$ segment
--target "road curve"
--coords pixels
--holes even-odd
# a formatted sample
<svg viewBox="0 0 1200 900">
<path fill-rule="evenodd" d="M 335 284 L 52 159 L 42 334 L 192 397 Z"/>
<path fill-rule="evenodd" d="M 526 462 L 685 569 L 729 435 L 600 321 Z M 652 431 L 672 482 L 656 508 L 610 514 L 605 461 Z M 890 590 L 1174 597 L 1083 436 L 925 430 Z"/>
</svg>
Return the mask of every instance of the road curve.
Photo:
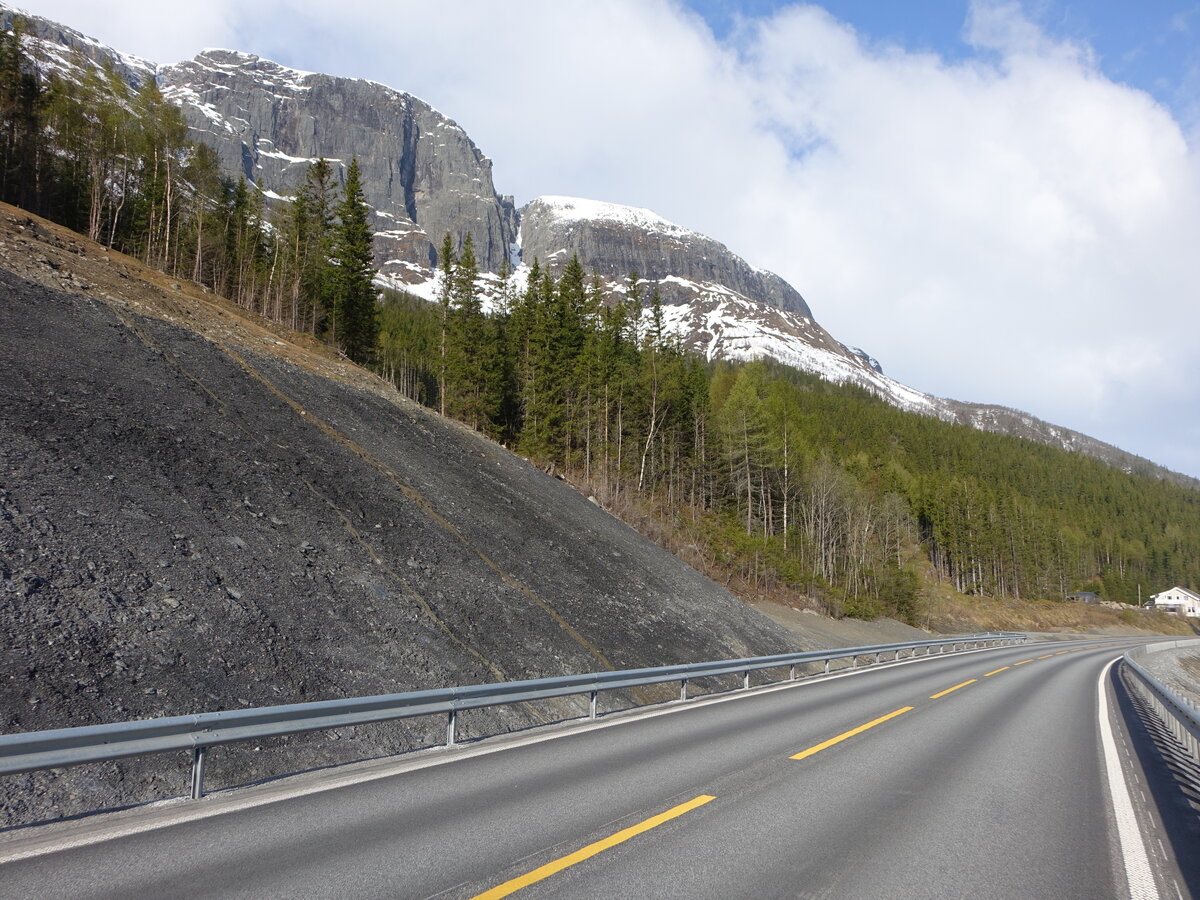
<svg viewBox="0 0 1200 900">
<path fill-rule="evenodd" d="M 1152 832 L 1146 842 L 1154 883 L 1131 888 L 1100 739 L 1100 713 L 1111 716 L 1135 808 L 1149 803 L 1137 795 L 1146 779 L 1119 716 L 1100 706 L 1102 672 L 1125 646 L 1069 643 L 1041 644 L 939 657 L 684 707 L 668 714 L 575 731 L 523 746 L 5 863 L 0 866 L 0 897 L 662 897 L 1054 897 L 1189 896 L 1167 838 Z M 1163 824 L 1143 808 L 1136 827 L 1150 833 Z"/>
</svg>

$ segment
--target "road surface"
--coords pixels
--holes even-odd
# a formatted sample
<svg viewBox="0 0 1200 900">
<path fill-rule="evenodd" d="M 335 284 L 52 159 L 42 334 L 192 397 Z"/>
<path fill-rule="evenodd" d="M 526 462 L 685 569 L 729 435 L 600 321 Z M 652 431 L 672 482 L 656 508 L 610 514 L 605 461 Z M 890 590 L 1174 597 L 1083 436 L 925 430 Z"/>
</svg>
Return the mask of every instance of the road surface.
<svg viewBox="0 0 1200 900">
<path fill-rule="evenodd" d="M 317 775 L 172 806 L 99 817 L 132 832 L 111 840 L 78 837 L 80 826 L 60 826 L 61 842 L 81 845 L 50 852 L 25 830 L 0 843 L 0 859 L 32 854 L 0 865 L 0 897 L 522 897 L 636 897 L 1023 898 L 1188 897 L 1198 886 L 1179 845 L 1194 841 L 1193 822 L 1163 821 L 1154 801 L 1164 789 L 1161 775 L 1142 765 L 1147 737 L 1139 725 L 1127 730 L 1118 714 L 1109 664 L 1125 645 L 1045 643 L 938 657 L 726 698 L 658 708 L 650 717 L 622 717 L 520 738 L 521 746 L 489 753 L 486 741 L 443 763 L 444 751 L 423 755 L 422 768 L 333 788 Z M 312 791 L 255 805 L 255 790 L 286 796 L 293 782 Z M 185 820 L 141 831 L 140 819 Z M 1102 716 L 1112 734 L 1107 756 Z M 1114 779 L 1126 799 L 1114 804 Z"/>
</svg>

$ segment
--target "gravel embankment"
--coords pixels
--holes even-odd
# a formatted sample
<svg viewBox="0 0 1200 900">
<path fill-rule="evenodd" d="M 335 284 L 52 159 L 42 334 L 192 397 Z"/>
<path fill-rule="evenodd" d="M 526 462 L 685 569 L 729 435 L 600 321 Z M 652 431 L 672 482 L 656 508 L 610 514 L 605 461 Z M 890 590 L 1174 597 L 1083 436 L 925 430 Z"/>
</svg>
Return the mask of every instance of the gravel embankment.
<svg viewBox="0 0 1200 900">
<path fill-rule="evenodd" d="M 77 292 L 55 290 L 0 269 L 0 627 L 8 644 L 0 662 L 0 731 L 13 732 L 448 685 L 776 652 L 801 647 L 799 640 L 557 480 L 489 442 L 408 402 L 305 371 L 290 355 L 257 353 Z M 0 825 L 178 794 L 187 784 L 184 753 L 0 779 Z M 262 745 L 222 748 L 211 757 L 209 782 L 215 787 L 313 766 L 388 753 L 440 740 L 444 722 L 414 720 Z M 459 722 L 464 736 L 524 726 L 569 711 L 561 700 L 556 706 L 470 713 Z M 221 328 L 237 330 L 232 315 L 222 312 Z"/>
<path fill-rule="evenodd" d="M 1194 706 L 1200 710 L 1200 641 L 1195 641 L 1191 647 L 1168 648 L 1146 653 L 1137 657 L 1137 661 L 1170 689 L 1175 691 Z"/>
</svg>

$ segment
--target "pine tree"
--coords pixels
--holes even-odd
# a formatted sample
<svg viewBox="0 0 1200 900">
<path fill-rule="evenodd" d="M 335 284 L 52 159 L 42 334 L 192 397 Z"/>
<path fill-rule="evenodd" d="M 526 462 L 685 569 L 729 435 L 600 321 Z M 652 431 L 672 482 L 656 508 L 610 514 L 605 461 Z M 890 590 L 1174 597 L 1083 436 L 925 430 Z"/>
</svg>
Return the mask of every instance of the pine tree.
<svg viewBox="0 0 1200 900">
<path fill-rule="evenodd" d="M 337 209 L 338 224 L 335 230 L 333 253 L 337 263 L 335 305 L 341 326 L 341 343 L 348 357 L 356 363 L 367 364 L 373 360 L 378 342 L 379 327 L 378 323 L 377 294 L 373 281 L 376 271 L 373 260 L 372 240 L 358 162 L 354 157 L 347 171 L 343 199 Z"/>
</svg>

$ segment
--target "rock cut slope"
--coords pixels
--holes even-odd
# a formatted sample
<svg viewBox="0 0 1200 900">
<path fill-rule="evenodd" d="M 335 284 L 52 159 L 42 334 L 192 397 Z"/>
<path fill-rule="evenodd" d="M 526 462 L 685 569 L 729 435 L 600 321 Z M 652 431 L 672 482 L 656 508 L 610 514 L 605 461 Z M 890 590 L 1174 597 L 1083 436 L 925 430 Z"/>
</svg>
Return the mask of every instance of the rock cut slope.
<svg viewBox="0 0 1200 900">
<path fill-rule="evenodd" d="M 0 216 L 0 628 L 13 641 L 0 662 L 0 731 L 13 732 L 218 709 L 783 651 L 799 640 L 575 492 L 502 448 L 399 397 L 388 386 L 298 336 L 245 317 L 238 309 L 7 206 Z M 186 761 L 170 756 L 91 767 L 85 776 L 4 778 L 0 788 L 7 821 L 179 793 Z M 296 741 L 267 754 L 239 746 L 213 755 L 214 786 L 329 762 L 395 751 L 435 739 L 443 723 L 416 720 Z M 536 709 L 473 713 L 464 723 L 466 734 L 529 724 L 549 713 Z"/>
</svg>

